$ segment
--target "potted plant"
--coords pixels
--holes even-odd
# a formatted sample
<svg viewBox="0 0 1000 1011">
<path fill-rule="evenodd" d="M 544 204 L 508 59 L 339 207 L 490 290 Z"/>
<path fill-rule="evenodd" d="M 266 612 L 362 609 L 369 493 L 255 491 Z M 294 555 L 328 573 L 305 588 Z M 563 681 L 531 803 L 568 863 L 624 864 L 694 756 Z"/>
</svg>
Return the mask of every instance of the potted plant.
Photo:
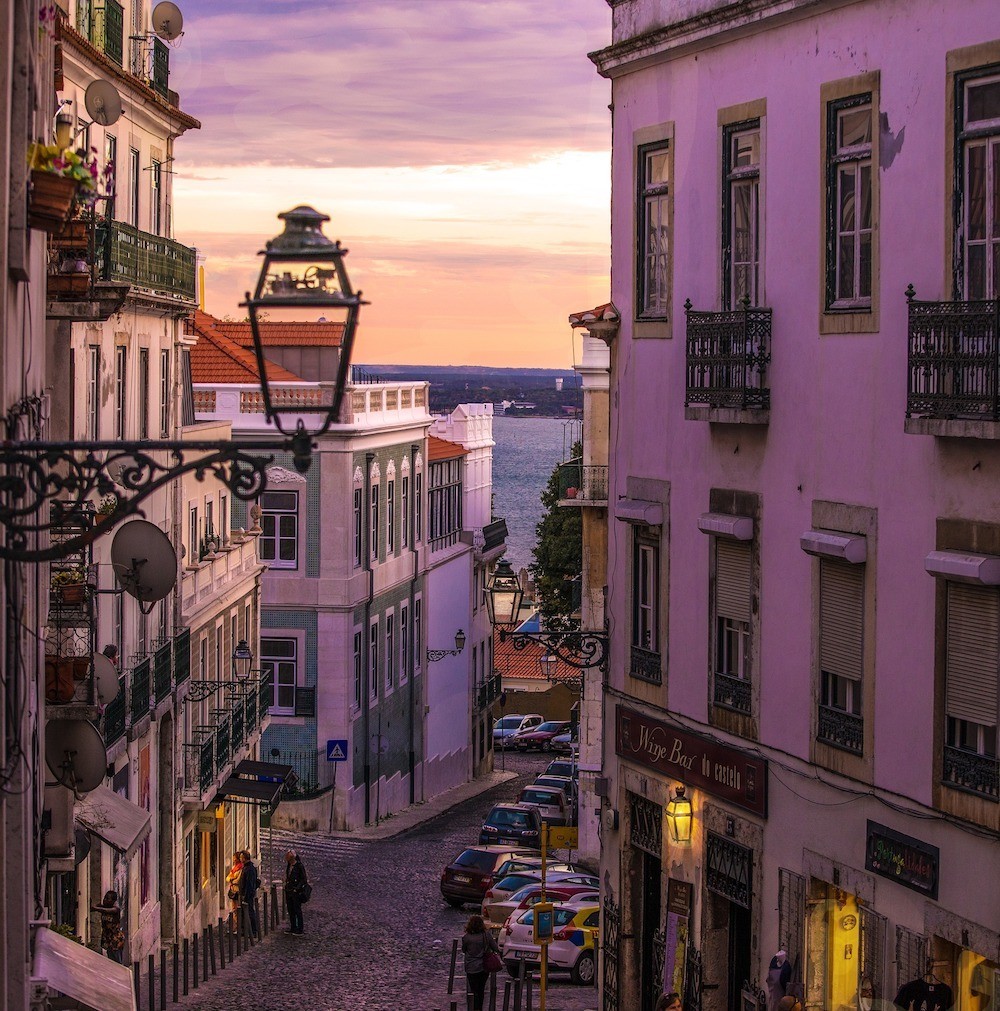
<svg viewBox="0 0 1000 1011">
<path fill-rule="evenodd" d="M 108 521 L 118 505 L 118 497 L 113 493 L 109 493 L 102 498 L 96 507 L 95 516 L 95 523 L 100 524 Z"/>
<path fill-rule="evenodd" d="M 30 182 L 28 221 L 31 227 L 48 232 L 55 232 L 61 229 L 69 217 L 75 201 L 81 196 L 85 201 L 96 198 L 100 176 L 95 148 L 89 153 L 84 149 L 61 148 L 56 144 L 34 143 L 29 150 Z"/>
<path fill-rule="evenodd" d="M 59 570 L 52 575 L 51 584 L 56 590 L 62 602 L 66 604 L 75 604 L 83 602 L 86 589 L 86 571 L 81 565 L 70 568 Z"/>
</svg>

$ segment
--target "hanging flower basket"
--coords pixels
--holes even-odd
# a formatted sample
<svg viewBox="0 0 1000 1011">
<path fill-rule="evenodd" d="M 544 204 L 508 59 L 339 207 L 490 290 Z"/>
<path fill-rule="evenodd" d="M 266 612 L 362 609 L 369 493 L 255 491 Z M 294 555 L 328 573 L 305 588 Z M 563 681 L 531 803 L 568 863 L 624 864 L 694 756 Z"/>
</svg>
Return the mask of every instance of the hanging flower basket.
<svg viewBox="0 0 1000 1011">
<path fill-rule="evenodd" d="M 38 169 L 31 171 L 31 187 L 28 211 L 28 222 L 30 227 L 48 232 L 58 232 L 69 218 L 78 190 L 77 180 Z"/>
</svg>

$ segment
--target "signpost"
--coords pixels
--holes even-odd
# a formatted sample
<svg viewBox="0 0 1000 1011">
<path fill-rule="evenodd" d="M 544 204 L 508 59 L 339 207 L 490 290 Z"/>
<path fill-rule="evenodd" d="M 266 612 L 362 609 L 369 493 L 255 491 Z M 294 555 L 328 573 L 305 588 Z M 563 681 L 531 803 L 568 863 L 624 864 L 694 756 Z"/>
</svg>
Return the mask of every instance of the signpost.
<svg viewBox="0 0 1000 1011">
<path fill-rule="evenodd" d="M 327 761 L 334 763 L 330 805 L 329 831 L 333 830 L 336 790 L 337 769 L 340 763 L 346 761 L 349 753 L 347 739 L 329 739 L 327 743 Z"/>
</svg>

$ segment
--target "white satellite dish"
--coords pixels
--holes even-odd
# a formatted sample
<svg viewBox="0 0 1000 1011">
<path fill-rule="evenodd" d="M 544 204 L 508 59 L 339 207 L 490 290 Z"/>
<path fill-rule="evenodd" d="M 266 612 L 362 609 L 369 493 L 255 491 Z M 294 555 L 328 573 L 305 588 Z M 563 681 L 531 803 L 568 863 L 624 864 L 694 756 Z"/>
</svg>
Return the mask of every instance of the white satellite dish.
<svg viewBox="0 0 1000 1011">
<path fill-rule="evenodd" d="M 115 123 L 121 116 L 123 108 L 120 96 L 113 84 L 103 79 L 99 79 L 92 82 L 87 88 L 85 94 L 85 107 L 92 121 L 106 127 Z"/>
<path fill-rule="evenodd" d="M 177 557 L 168 536 L 154 524 L 143 520 L 135 520 L 120 527 L 114 537 L 110 550 L 112 567 L 123 590 L 138 600 L 143 613 L 149 613 L 153 604 L 167 596 L 175 586 L 177 575 Z"/>
<path fill-rule="evenodd" d="M 105 778 L 107 767 L 107 756 L 105 744 L 98 729 L 90 721 L 75 719 L 54 719 L 47 722 L 45 729 L 45 750 L 46 764 L 58 783 L 80 794 L 89 792 L 96 788 Z"/>
<path fill-rule="evenodd" d="M 167 0 L 161 0 L 152 10 L 152 25 L 154 33 L 161 39 L 165 41 L 173 41 L 182 34 L 183 24 L 183 16 L 177 5 Z"/>
<path fill-rule="evenodd" d="M 99 703 L 103 705 L 108 705 L 116 698 L 120 690 L 120 686 L 117 668 L 113 662 L 103 653 L 95 653 L 92 657 L 92 668 L 97 698 Z"/>
</svg>

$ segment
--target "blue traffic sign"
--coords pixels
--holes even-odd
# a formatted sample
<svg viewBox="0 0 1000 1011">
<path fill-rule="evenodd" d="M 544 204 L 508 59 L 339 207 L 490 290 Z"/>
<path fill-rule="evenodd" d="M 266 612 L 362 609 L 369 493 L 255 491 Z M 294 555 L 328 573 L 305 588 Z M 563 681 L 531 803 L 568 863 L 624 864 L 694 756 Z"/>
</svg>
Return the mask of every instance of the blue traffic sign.
<svg viewBox="0 0 1000 1011">
<path fill-rule="evenodd" d="M 327 761 L 334 762 L 346 761 L 348 756 L 348 742 L 345 738 L 341 740 L 327 740 Z"/>
</svg>

